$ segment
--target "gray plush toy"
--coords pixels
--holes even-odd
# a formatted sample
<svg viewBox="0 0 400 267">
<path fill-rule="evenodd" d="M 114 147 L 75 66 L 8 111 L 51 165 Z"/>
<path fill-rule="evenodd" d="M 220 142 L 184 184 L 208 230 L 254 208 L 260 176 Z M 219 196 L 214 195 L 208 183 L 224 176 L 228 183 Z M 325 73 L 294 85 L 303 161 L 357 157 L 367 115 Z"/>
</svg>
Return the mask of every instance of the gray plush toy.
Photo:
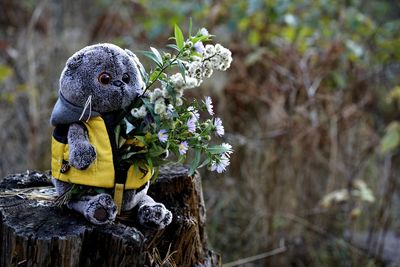
<svg viewBox="0 0 400 267">
<path fill-rule="evenodd" d="M 84 215 L 87 220 L 98 225 L 106 224 L 114 221 L 117 214 L 117 208 L 123 211 L 135 209 L 139 223 L 150 228 L 161 229 L 170 224 L 173 215 L 163 204 L 155 202 L 147 193 L 151 171 L 145 172 L 139 177 L 135 177 L 130 170 L 120 169 L 116 160 L 116 144 L 114 130 L 121 110 L 129 105 L 140 94 L 143 87 L 143 82 L 137 68 L 137 58 L 131 51 L 122 49 L 112 44 L 99 44 L 86 47 L 74 54 L 67 62 L 60 79 L 59 97 L 51 116 L 51 122 L 55 127 L 52 140 L 52 171 L 53 179 L 58 195 L 64 195 L 75 186 L 94 189 L 83 192 L 92 192 L 80 195 L 78 199 L 72 199 L 67 203 L 68 207 Z M 116 206 L 114 193 L 123 188 L 124 192 L 120 208 Z"/>
</svg>

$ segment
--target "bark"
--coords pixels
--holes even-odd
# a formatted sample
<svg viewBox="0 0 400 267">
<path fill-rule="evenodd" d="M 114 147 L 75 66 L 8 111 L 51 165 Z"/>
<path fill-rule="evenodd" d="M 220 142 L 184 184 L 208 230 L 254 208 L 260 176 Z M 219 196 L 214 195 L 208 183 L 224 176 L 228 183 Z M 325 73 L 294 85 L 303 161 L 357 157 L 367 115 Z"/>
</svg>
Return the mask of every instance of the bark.
<svg viewBox="0 0 400 267">
<path fill-rule="evenodd" d="M 38 172 L 30 172 L 8 176 L 0 184 L 0 266 L 38 266 L 42 267 L 67 266 L 170 266 L 220 266 L 220 257 L 207 248 L 207 238 L 205 232 L 205 210 L 200 177 L 197 173 L 193 178 L 186 175 L 187 171 L 183 166 L 169 166 L 161 169 L 159 179 L 151 186 L 149 194 L 156 200 L 165 204 L 171 211 L 174 217 L 173 221 L 166 229 L 158 231 L 144 229 L 135 223 L 130 213 L 122 214 L 115 223 L 105 226 L 95 226 L 90 224 L 78 214 L 65 208 L 56 207 L 53 203 L 55 196 L 54 188 L 51 186 L 49 174 Z"/>
</svg>

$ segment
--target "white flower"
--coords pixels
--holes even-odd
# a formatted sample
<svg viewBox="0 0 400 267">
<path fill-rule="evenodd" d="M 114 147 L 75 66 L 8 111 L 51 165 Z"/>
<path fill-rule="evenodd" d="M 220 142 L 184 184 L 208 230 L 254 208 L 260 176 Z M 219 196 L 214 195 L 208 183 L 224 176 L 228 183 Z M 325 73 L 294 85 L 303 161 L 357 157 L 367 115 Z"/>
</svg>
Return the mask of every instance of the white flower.
<svg viewBox="0 0 400 267">
<path fill-rule="evenodd" d="M 154 112 L 159 115 L 165 115 L 166 111 L 166 106 L 165 102 L 163 98 L 158 98 L 155 103 Z"/>
<path fill-rule="evenodd" d="M 216 133 L 216 135 L 221 137 L 222 136 L 224 135 L 224 128 L 222 124 L 222 120 L 218 117 L 214 119 L 214 125 Z"/>
<path fill-rule="evenodd" d="M 184 81 L 184 79 L 181 73 L 177 73 L 171 76 L 170 77 L 170 81 L 173 87 L 177 89 L 183 88 L 185 84 Z"/>
<path fill-rule="evenodd" d="M 183 89 L 185 88 L 181 87 L 183 88 L 174 88 L 175 96 L 175 97 L 179 97 L 179 98 L 183 96 Z M 172 97 L 169 98 L 172 99 Z"/>
<path fill-rule="evenodd" d="M 131 114 L 136 118 L 143 118 L 147 115 L 147 111 L 145 106 L 144 105 L 139 108 L 136 108 L 132 109 Z"/>
<path fill-rule="evenodd" d="M 207 57 L 211 57 L 212 56 L 215 54 L 215 47 L 212 45 L 208 44 L 207 46 L 206 44 L 203 54 L 203 56 L 207 58 Z"/>
<path fill-rule="evenodd" d="M 211 69 L 206 69 L 204 73 L 204 77 L 208 78 L 211 77 L 212 73 L 213 75 L 213 70 Z"/>
<path fill-rule="evenodd" d="M 204 101 L 207 110 L 210 115 L 213 116 L 214 114 L 212 102 L 212 100 L 210 96 L 206 96 L 205 99 L 205 103 Z"/>
<path fill-rule="evenodd" d="M 176 98 L 176 106 L 181 106 L 183 104 L 183 100 L 180 98 Z"/>
<path fill-rule="evenodd" d="M 193 62 L 189 63 L 188 70 L 188 75 L 191 77 L 195 77 L 198 73 L 202 73 L 202 62 L 194 61 L 196 62 Z"/>
<path fill-rule="evenodd" d="M 210 59 L 210 61 L 212 65 L 213 70 L 214 69 L 217 69 L 220 64 L 220 58 L 218 57 L 214 57 Z"/>
<path fill-rule="evenodd" d="M 154 103 L 158 100 L 157 99 L 163 96 L 163 90 L 159 89 L 161 88 L 158 88 L 154 89 L 154 91 L 149 93 L 150 98 L 150 102 L 153 103 Z"/>
<path fill-rule="evenodd" d="M 162 92 L 162 97 L 166 99 L 168 99 L 170 96 L 168 91 L 166 87 L 164 86 L 163 85 Z"/>
<path fill-rule="evenodd" d="M 206 69 L 212 69 L 212 65 L 210 61 L 209 62 L 208 60 L 204 62 L 203 65 Z"/>
<path fill-rule="evenodd" d="M 198 87 L 201 83 L 201 79 L 198 79 L 191 77 L 186 76 L 186 85 L 184 89 L 188 89 Z"/>
<path fill-rule="evenodd" d="M 222 155 L 221 158 L 211 162 L 211 171 L 217 171 L 217 173 L 221 173 L 225 171 L 227 166 L 230 164 L 229 159 L 229 158 L 224 155 Z"/>
<path fill-rule="evenodd" d="M 195 55 L 191 57 L 191 62 L 201 62 L 203 58 Z"/>
<path fill-rule="evenodd" d="M 182 90 L 198 87 L 201 83 L 203 81 L 199 80 L 202 78 L 201 73 L 202 72 L 201 67 L 201 63 L 195 63 L 191 62 L 189 66 L 188 76 L 185 76 L 185 80 L 180 72 L 173 75 L 170 77 L 170 81 L 174 89 L 177 94 L 177 96 L 181 97 L 183 93 L 182 94 Z M 200 76 L 198 80 L 195 76 L 196 75 L 191 75 L 196 72 L 196 73 L 200 73 Z M 197 68 L 199 64 L 200 68 Z"/>
<path fill-rule="evenodd" d="M 215 45 L 215 49 L 216 53 L 220 53 L 224 48 L 223 46 L 218 43 L 218 44 Z"/>
</svg>

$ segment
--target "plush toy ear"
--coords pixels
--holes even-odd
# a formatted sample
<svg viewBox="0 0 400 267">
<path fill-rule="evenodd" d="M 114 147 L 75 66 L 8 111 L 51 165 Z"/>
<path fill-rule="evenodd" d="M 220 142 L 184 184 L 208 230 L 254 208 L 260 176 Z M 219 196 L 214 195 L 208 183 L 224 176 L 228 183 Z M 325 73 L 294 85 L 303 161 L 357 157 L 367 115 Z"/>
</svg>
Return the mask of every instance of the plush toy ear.
<svg viewBox="0 0 400 267">
<path fill-rule="evenodd" d="M 125 49 L 125 52 L 134 60 L 136 64 L 140 64 L 138 57 L 131 51 L 129 49 Z"/>
<path fill-rule="evenodd" d="M 69 69 L 75 69 L 79 67 L 82 63 L 84 55 L 85 54 L 81 52 L 77 52 L 79 53 L 76 53 L 67 60 L 66 65 Z"/>
</svg>

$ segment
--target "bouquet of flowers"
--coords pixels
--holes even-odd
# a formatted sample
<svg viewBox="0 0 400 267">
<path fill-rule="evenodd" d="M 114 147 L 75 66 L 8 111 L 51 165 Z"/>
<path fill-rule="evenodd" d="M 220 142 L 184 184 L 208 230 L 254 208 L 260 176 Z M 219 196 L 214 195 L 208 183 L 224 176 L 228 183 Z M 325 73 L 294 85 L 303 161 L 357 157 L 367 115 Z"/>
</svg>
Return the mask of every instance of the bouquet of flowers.
<svg viewBox="0 0 400 267">
<path fill-rule="evenodd" d="M 191 159 L 189 175 L 193 174 L 197 168 L 206 166 L 212 171 L 223 172 L 229 164 L 230 155 L 233 151 L 231 145 L 227 143 L 217 144 L 211 143 L 213 135 L 219 137 L 224 136 L 224 129 L 221 119 L 214 116 L 212 99 L 208 96 L 200 100 L 187 101 L 184 96 L 184 90 L 199 87 L 205 78 L 210 78 L 215 70 L 224 71 L 228 69 L 232 61 L 231 51 L 218 44 L 210 44 L 212 37 L 204 27 L 192 36 L 191 25 L 189 31 L 189 37 L 185 39 L 180 28 L 175 24 L 174 37 L 169 38 L 176 43 L 165 46 L 170 52 L 159 51 L 151 46 L 151 51 L 141 52 L 156 65 L 148 72 L 137 59 L 137 64 L 144 82 L 141 94 L 125 113 L 124 117 L 115 130 L 119 151 L 118 158 L 120 167 L 133 165 L 135 170 L 144 169 L 148 166 L 157 172 L 158 167 L 169 161 L 184 163 L 187 158 Z"/>
</svg>

